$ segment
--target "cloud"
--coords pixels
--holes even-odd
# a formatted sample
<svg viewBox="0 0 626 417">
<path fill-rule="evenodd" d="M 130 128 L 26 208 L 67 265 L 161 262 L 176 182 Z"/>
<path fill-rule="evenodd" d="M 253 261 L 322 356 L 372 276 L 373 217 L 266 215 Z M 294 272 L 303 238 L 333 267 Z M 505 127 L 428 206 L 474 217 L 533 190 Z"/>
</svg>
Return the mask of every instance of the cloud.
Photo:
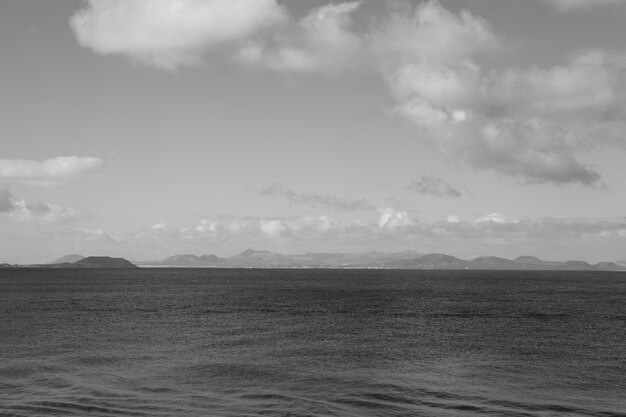
<svg viewBox="0 0 626 417">
<path fill-rule="evenodd" d="M 302 19 L 296 20 L 275 0 L 132 0 L 88 0 L 86 6 L 71 18 L 70 23 L 80 45 L 103 55 L 122 55 L 140 63 L 168 70 L 199 64 L 208 52 L 218 52 L 234 55 L 237 60 L 249 66 L 283 72 L 335 72 L 345 68 L 358 68 L 362 63 L 363 45 L 360 37 L 351 31 L 352 22 L 351 15 L 360 5 L 360 1 L 330 4 L 313 9 Z"/>
<path fill-rule="evenodd" d="M 79 240 L 82 242 L 91 244 L 96 243 L 122 243 L 122 239 L 111 235 L 99 228 L 95 229 L 83 227 L 65 226 L 55 230 L 55 234 L 72 238 L 74 241 Z"/>
<path fill-rule="evenodd" d="M 142 244 L 160 244 L 168 246 L 183 242 L 191 243 L 195 242 L 228 244 L 237 243 L 247 246 L 256 242 L 265 242 L 277 240 L 288 241 L 305 241 L 311 239 L 342 239 L 363 226 L 356 223 L 342 223 L 324 215 L 315 217 L 310 216 L 287 218 L 265 218 L 247 217 L 222 219 L 204 219 L 197 225 L 175 228 L 162 223 L 152 225 L 137 232 L 128 237 L 128 242 Z"/>
<path fill-rule="evenodd" d="M 419 180 L 410 183 L 407 188 L 410 190 L 422 195 L 432 195 L 438 197 L 452 197 L 457 198 L 461 196 L 461 192 L 454 188 L 444 180 L 434 176 L 426 175 L 422 175 Z"/>
<path fill-rule="evenodd" d="M 276 34 L 268 39 L 253 40 L 243 47 L 238 54 L 239 60 L 256 68 L 260 67 L 282 72 L 334 72 L 348 68 L 357 68 L 362 65 L 364 50 L 364 45 L 361 38 L 351 31 L 352 21 L 351 15 L 360 5 L 361 1 L 326 5 L 312 10 L 309 14 L 286 30 Z"/>
<path fill-rule="evenodd" d="M 69 223 L 84 219 L 87 217 L 84 213 L 75 209 L 49 203 L 29 203 L 23 200 L 17 200 L 7 187 L 0 190 L 0 214 L 14 221 L 25 222 L 34 221 L 40 223 Z"/>
<path fill-rule="evenodd" d="M 293 203 L 302 204 L 314 208 L 322 208 L 339 211 L 367 211 L 376 210 L 376 207 L 365 199 L 351 200 L 333 196 L 324 196 L 316 194 L 304 193 L 298 193 L 283 185 L 274 183 L 269 186 L 262 189 L 259 194 L 274 197 L 281 197 Z"/>
<path fill-rule="evenodd" d="M 441 222 L 432 225 L 432 229 L 439 234 L 460 239 L 470 239 L 475 238 L 487 241 L 493 239 L 511 244 L 522 242 L 532 243 L 561 242 L 569 242 L 569 243 L 619 239 L 626 240 L 626 218 L 614 218 L 562 219 L 549 217 L 539 218 L 524 218 L 507 216 L 495 213 L 477 218 L 471 221 L 466 221 L 456 218 L 452 221 Z"/>
<path fill-rule="evenodd" d="M 353 19 L 361 5 L 360 1 L 333 3 L 313 9 L 300 19 L 290 16 L 285 3 L 268 0 L 90 0 L 72 17 L 71 24 L 80 43 L 100 54 L 121 54 L 148 65 L 169 69 L 201 62 L 207 52 L 218 51 L 251 68 L 287 73 L 336 73 L 356 69 L 381 75 L 395 103 L 394 111 L 415 128 L 417 139 L 431 141 L 445 155 L 474 169 L 490 171 L 517 179 L 523 183 L 596 186 L 602 182 L 601 174 L 581 156 L 584 151 L 605 144 L 620 144 L 626 118 L 626 55 L 608 51 L 583 51 L 551 67 L 485 69 L 486 58 L 505 49 L 506 43 L 486 20 L 466 10 L 452 13 L 435 0 L 397 8 L 377 20 L 378 24 L 368 29 L 356 28 Z M 354 203 L 334 197 L 295 193 L 283 186 L 270 186 L 266 194 L 281 195 L 293 202 L 344 211 L 374 209 L 366 200 L 355 204 L 364 208 L 349 208 Z M 592 6 L 624 3 L 617 0 L 544 0 L 564 9 L 581 9 Z"/>
<path fill-rule="evenodd" d="M 478 169 L 490 170 L 531 183 L 571 184 L 596 185 L 601 178 L 598 172 L 578 160 L 575 152 L 593 145 L 596 137 L 594 129 L 604 129 L 607 134 L 610 123 L 621 124 L 623 100 L 617 96 L 618 86 L 623 80 L 624 60 L 622 56 L 601 51 L 589 51 L 573 57 L 566 64 L 550 68 L 512 69 L 486 72 L 480 65 L 480 55 L 497 45 L 497 38 L 485 21 L 466 12 L 456 15 L 446 10 L 436 1 L 430 1 L 417 7 L 414 14 L 392 17 L 375 36 L 379 49 L 386 50 L 383 75 L 397 104 L 396 111 L 414 125 L 420 136 L 434 141 L 445 154 Z M 422 45 L 431 41 L 437 48 Z M 398 39 L 412 40 L 407 45 Z"/>
<path fill-rule="evenodd" d="M 577 11 L 586 10 L 595 7 L 607 6 L 616 5 L 626 5 L 626 0 L 545 0 L 543 1 L 553 6 L 562 11 Z"/>
<path fill-rule="evenodd" d="M 498 38 L 493 32 L 488 22 L 476 16 L 465 10 L 456 15 L 443 8 L 437 0 L 430 0 L 421 3 L 413 10 L 403 8 L 398 12 L 392 12 L 381 26 L 369 36 L 369 41 L 380 62 L 386 65 L 413 62 L 436 62 L 442 64 L 452 64 L 459 61 L 464 61 L 468 56 L 497 49 L 500 43 Z"/>
<path fill-rule="evenodd" d="M 380 209 L 380 215 L 377 224 L 378 228 L 382 230 L 389 230 L 393 231 L 399 229 L 410 227 L 415 225 L 416 221 L 406 212 L 402 211 L 397 211 L 391 208 Z"/>
<path fill-rule="evenodd" d="M 36 184 L 44 184 L 61 182 L 77 176 L 85 172 L 99 167 L 103 162 L 98 158 L 86 157 L 69 156 L 67 157 L 59 157 L 48 159 L 43 161 L 25 160 L 0 160 L 0 181 Z"/>
<path fill-rule="evenodd" d="M 496 224 L 504 224 L 519 223 L 520 219 L 515 217 L 508 216 L 498 213 L 492 213 L 487 215 L 476 218 L 474 221 L 477 224 L 493 223 Z"/>
<path fill-rule="evenodd" d="M 155 225 L 117 242 L 132 245 L 155 245 L 159 247 L 174 248 L 184 245 L 188 248 L 208 247 L 221 248 L 246 248 L 252 245 L 264 249 L 281 248 L 293 251 L 296 246 L 306 251 L 332 247 L 341 250 L 354 250 L 358 248 L 370 250 L 413 249 L 429 251 L 453 251 L 453 247 L 462 252 L 502 253 L 497 248 L 509 247 L 516 257 L 520 250 L 555 245 L 579 245 L 583 247 L 605 243 L 626 245 L 626 218 L 575 219 L 559 218 L 529 218 L 510 216 L 498 213 L 491 213 L 468 220 L 452 215 L 441 221 L 424 222 L 404 211 L 388 208 L 379 210 L 377 219 L 370 222 L 353 221 L 347 222 L 338 221 L 329 216 L 282 218 L 243 219 L 226 221 L 207 219 L 201 221 L 199 225 L 177 229 L 164 225 Z"/>
<path fill-rule="evenodd" d="M 289 227 L 282 221 L 278 220 L 261 220 L 260 223 L 261 231 L 270 237 L 277 237 L 281 236 L 285 234 L 289 231 Z"/>
<path fill-rule="evenodd" d="M 126 56 L 141 63 L 167 69 L 174 69 L 181 65 L 192 65 L 198 63 L 205 52 L 223 45 L 245 39 L 269 26 L 279 24 L 287 19 L 285 9 L 274 0 L 88 0 L 84 8 L 78 11 L 71 19 L 70 24 L 80 44 L 102 55 L 118 54 Z"/>
</svg>

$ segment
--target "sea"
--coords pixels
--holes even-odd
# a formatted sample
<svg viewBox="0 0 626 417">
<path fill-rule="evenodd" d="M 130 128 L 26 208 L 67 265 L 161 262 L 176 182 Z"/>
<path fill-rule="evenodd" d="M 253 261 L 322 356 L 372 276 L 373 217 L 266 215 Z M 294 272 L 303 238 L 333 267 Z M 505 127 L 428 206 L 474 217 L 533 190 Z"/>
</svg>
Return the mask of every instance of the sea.
<svg viewBox="0 0 626 417">
<path fill-rule="evenodd" d="M 626 416 L 626 272 L 593 272 L 385 270 L 143 269 L 127 270 L 101 269 L 0 269 L 0 417 L 61 416 L 461 416 Z"/>
</svg>

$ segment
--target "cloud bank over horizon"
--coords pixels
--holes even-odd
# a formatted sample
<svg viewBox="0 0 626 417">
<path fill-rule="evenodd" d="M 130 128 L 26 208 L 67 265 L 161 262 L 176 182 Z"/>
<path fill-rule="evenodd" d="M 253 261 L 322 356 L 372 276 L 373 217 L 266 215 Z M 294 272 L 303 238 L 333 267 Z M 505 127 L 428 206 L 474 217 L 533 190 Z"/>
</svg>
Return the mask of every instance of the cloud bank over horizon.
<svg viewBox="0 0 626 417">
<path fill-rule="evenodd" d="M 555 244 L 583 248 L 589 245 L 623 242 L 626 238 L 626 218 L 571 219 L 546 217 L 542 218 L 523 218 L 493 213 L 466 220 L 450 214 L 447 219 L 431 222 L 423 222 L 409 213 L 388 208 L 379 210 L 377 219 L 371 222 L 357 221 L 343 222 L 326 215 L 285 218 L 234 218 L 227 220 L 202 219 L 196 226 L 173 227 L 161 222 L 134 232 L 116 236 L 99 229 L 95 230 L 68 225 L 55 232 L 84 242 L 86 248 L 96 244 L 106 248 L 108 252 L 122 254 L 125 247 L 136 251 L 140 248 L 166 255 L 193 252 L 200 254 L 207 254 L 215 252 L 222 256 L 229 256 L 251 247 L 285 252 L 291 254 L 309 250 L 307 245 L 301 246 L 305 242 L 316 242 L 324 245 L 320 252 L 338 252 L 397 251 L 409 249 L 430 252 L 440 251 L 460 256 L 476 256 L 491 254 L 517 256 L 530 251 L 541 256 L 538 248 Z"/>
</svg>

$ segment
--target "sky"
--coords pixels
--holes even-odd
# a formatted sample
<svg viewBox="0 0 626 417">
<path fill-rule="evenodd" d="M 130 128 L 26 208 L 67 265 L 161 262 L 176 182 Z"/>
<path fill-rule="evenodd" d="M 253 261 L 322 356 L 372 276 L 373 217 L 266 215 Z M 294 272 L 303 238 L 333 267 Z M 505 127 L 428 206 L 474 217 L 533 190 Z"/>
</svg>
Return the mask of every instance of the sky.
<svg viewBox="0 0 626 417">
<path fill-rule="evenodd" d="M 626 0 L 429 0 L 425 1 L 211 0 L 11 0 L 0 2 L 0 263 L 47 263 L 66 254 L 121 256 L 133 260 L 156 260 L 179 253 L 233 255 L 249 248 L 283 253 L 396 251 L 441 252 L 464 258 L 492 255 L 512 258 L 528 254 L 550 260 L 626 260 L 626 46 Z"/>
</svg>

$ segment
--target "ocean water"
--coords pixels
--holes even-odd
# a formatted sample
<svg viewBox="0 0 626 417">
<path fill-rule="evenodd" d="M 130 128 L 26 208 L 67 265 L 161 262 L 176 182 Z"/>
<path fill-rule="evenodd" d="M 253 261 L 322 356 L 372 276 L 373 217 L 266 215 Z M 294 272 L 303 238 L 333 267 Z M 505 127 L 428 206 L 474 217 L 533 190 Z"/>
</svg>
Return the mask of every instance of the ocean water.
<svg viewBox="0 0 626 417">
<path fill-rule="evenodd" d="M 626 416 L 626 274 L 594 272 L 404 271 L 386 270 L 209 270 L 189 269 L 89 270 L 24 270 L 0 270 L 0 416 L 485 416 Z"/>
</svg>

